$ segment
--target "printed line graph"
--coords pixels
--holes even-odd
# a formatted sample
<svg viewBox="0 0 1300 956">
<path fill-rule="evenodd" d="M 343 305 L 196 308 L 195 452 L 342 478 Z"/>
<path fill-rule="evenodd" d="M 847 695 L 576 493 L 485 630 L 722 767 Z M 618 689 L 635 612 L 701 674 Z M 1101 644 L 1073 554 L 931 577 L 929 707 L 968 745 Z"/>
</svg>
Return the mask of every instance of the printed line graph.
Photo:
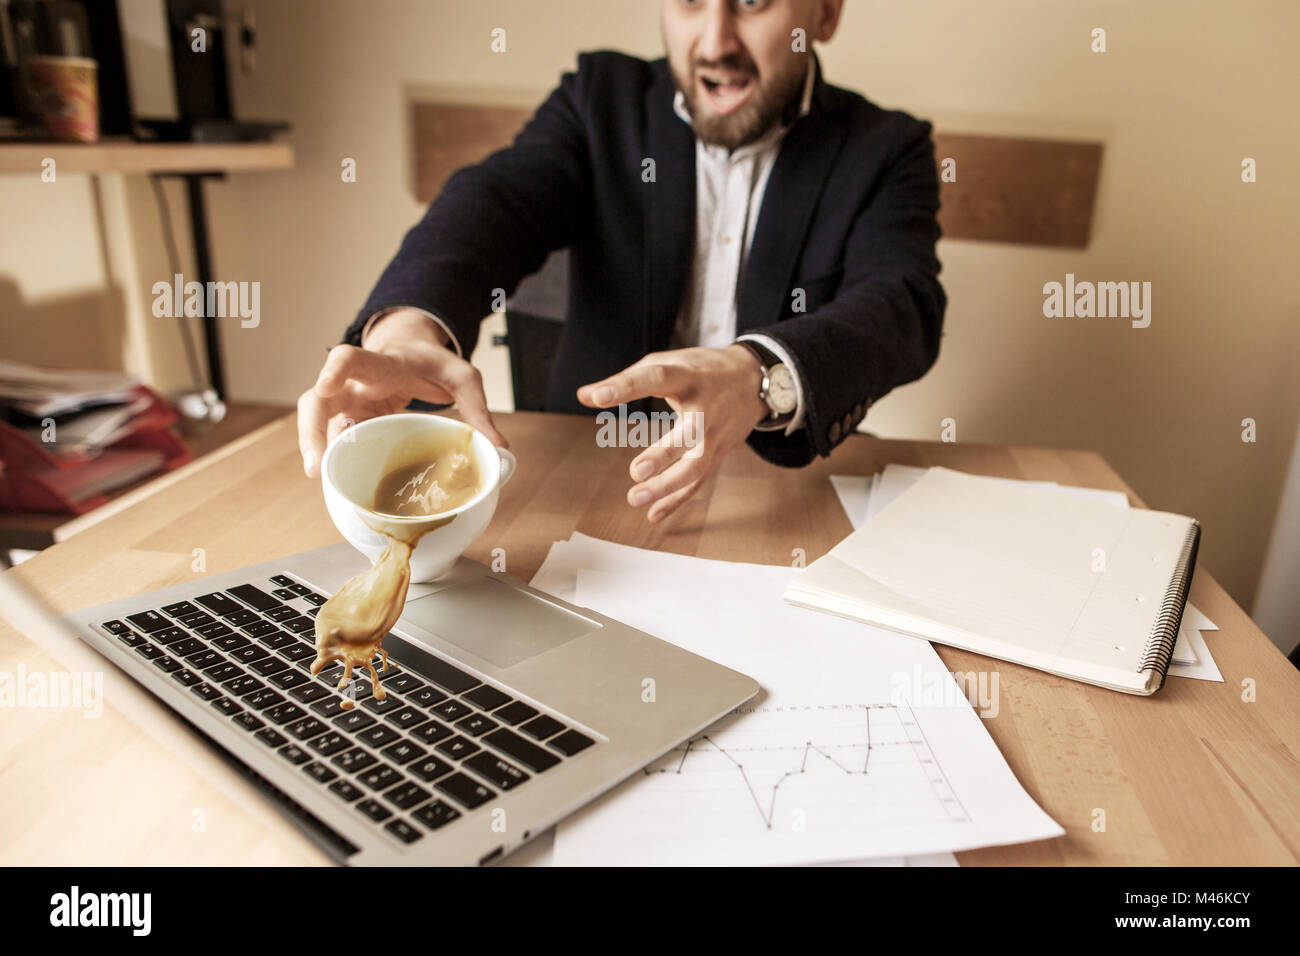
<svg viewBox="0 0 1300 956">
<path fill-rule="evenodd" d="M 681 833 L 681 819 L 694 821 L 686 827 L 699 835 L 755 831 L 792 832 L 813 828 L 883 826 L 894 824 L 969 822 L 968 815 L 929 746 L 914 713 L 905 705 L 857 703 L 758 707 L 737 710 L 721 725 L 677 748 L 643 770 L 644 781 L 635 788 L 649 833 L 663 825 Z"/>
</svg>

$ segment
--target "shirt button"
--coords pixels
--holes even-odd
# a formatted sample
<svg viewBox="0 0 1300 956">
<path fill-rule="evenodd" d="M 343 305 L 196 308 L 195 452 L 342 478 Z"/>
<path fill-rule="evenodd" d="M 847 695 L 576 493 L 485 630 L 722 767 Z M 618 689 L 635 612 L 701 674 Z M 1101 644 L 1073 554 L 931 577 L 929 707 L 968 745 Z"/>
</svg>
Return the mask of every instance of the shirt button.
<svg viewBox="0 0 1300 956">
<path fill-rule="evenodd" d="M 707 331 L 712 334 L 718 333 L 720 327 L 716 324 L 712 324 L 707 327 Z"/>
<path fill-rule="evenodd" d="M 724 234 L 720 240 L 722 245 L 728 245 L 731 241 L 731 236 L 728 234 Z"/>
</svg>

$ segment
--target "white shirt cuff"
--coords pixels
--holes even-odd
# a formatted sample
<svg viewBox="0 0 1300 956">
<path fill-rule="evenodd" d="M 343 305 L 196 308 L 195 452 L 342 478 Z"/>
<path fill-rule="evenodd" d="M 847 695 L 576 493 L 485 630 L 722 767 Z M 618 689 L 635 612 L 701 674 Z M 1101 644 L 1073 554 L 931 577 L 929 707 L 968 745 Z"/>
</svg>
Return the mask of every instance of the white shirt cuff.
<svg viewBox="0 0 1300 956">
<path fill-rule="evenodd" d="M 380 310 L 372 315 L 367 321 L 361 333 L 360 340 L 363 344 L 367 334 L 375 322 L 381 317 L 401 308 L 411 309 L 424 315 L 434 322 L 446 332 L 450 344 L 458 356 L 464 356 L 455 334 L 445 322 L 435 315 L 425 310 L 412 306 L 402 306 L 400 307 L 392 307 Z"/>
<path fill-rule="evenodd" d="M 788 436 L 803 427 L 805 414 L 805 398 L 803 386 L 790 355 L 781 344 L 766 335 L 756 334 L 747 334 L 739 337 L 736 341 L 752 341 L 761 345 L 777 356 L 781 363 L 785 365 L 793 378 L 796 391 L 796 406 L 792 419 L 783 433 Z M 759 430 L 770 430 L 760 426 Z"/>
</svg>

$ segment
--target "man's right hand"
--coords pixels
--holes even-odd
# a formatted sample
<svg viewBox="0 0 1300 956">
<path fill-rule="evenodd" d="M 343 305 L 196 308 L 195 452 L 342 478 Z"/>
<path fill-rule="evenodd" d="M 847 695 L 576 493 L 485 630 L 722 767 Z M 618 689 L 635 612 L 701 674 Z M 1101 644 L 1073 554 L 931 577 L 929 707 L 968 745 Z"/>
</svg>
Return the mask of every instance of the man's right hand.
<svg viewBox="0 0 1300 956">
<path fill-rule="evenodd" d="M 369 329 L 361 348 L 342 344 L 331 349 L 314 386 L 303 393 L 298 400 L 299 443 L 306 475 L 316 477 L 326 444 L 349 425 L 371 418 L 400 411 L 413 399 L 439 404 L 456 404 L 464 421 L 485 434 L 494 444 L 504 447 L 508 444 L 495 427 L 489 413 L 479 371 L 447 347 L 449 339 L 444 329 L 417 310 L 399 309 L 382 316 Z"/>
</svg>

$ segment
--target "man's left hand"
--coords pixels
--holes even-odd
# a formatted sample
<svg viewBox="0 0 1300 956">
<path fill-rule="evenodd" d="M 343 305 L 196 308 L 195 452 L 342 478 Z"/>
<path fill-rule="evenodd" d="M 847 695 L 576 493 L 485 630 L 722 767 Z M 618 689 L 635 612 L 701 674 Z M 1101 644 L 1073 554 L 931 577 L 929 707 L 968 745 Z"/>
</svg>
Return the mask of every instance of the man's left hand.
<svg viewBox="0 0 1300 956">
<path fill-rule="evenodd" d="M 634 483 L 627 496 L 633 507 L 648 507 L 647 518 L 653 523 L 667 517 L 692 496 L 732 449 L 744 442 L 752 429 L 770 413 L 759 395 L 762 373 L 757 357 L 741 344 L 721 348 L 696 347 L 649 354 L 630 367 L 606 379 L 580 387 L 577 392 L 579 402 L 591 408 L 608 408 L 650 397 L 662 397 L 679 416 L 672 429 L 634 459 L 629 470 Z"/>
</svg>

